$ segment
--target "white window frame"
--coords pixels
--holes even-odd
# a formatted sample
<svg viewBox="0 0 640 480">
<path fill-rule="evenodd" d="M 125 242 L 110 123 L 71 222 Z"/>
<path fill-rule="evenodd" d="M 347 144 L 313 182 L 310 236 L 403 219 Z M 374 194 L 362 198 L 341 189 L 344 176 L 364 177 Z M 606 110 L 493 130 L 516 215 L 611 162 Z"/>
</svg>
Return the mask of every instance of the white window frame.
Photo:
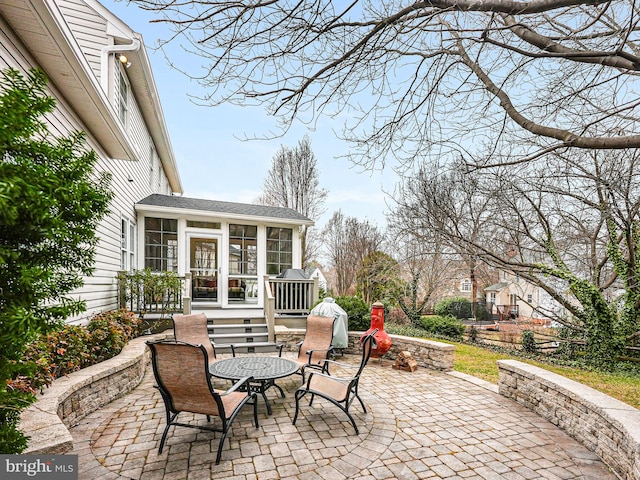
<svg viewBox="0 0 640 480">
<path fill-rule="evenodd" d="M 121 215 L 121 269 L 128 272 L 132 271 L 136 266 L 135 259 L 135 236 L 136 228 L 134 223 L 125 215 Z"/>
<path fill-rule="evenodd" d="M 117 69 L 118 75 L 118 91 L 117 96 L 118 116 L 125 128 L 128 124 L 129 110 L 129 93 L 130 87 L 126 76 L 122 67 L 119 64 Z"/>
<path fill-rule="evenodd" d="M 460 285 L 460 291 L 463 292 L 471 292 L 472 290 L 472 284 L 471 280 L 467 279 L 463 279 Z"/>
</svg>

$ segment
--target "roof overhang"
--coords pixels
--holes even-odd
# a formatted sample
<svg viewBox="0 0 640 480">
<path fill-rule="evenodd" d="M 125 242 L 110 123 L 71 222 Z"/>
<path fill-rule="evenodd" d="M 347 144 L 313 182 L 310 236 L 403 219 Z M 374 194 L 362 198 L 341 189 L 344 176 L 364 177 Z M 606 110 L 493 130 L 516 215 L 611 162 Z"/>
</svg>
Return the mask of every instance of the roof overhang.
<svg viewBox="0 0 640 480">
<path fill-rule="evenodd" d="M 154 205 L 136 204 L 134 209 L 141 214 L 168 215 L 174 217 L 204 217 L 253 223 L 259 223 L 280 224 L 296 226 L 313 226 L 314 222 L 310 220 L 308 221 L 297 219 L 292 219 L 277 217 L 246 215 L 234 213 L 220 212 L 195 209 L 178 208 L 172 207 Z"/>
<path fill-rule="evenodd" d="M 107 20 L 107 34 L 112 37 L 115 45 L 128 46 L 137 39 L 143 47 L 126 52 L 131 62 L 131 66 L 126 70 L 130 85 L 155 146 L 156 150 L 164 168 L 173 192 L 178 193 L 183 193 L 177 165 L 167 129 L 162 107 L 149 59 L 142 36 L 134 31 L 117 17 L 95 0 L 84 0 Z"/>
<path fill-rule="evenodd" d="M 48 76 L 50 87 L 61 94 L 77 114 L 87 129 L 87 133 L 95 138 L 108 155 L 114 158 L 131 160 L 135 158 L 134 146 L 129 142 L 113 108 L 109 103 L 106 93 L 96 87 L 97 80 L 87 61 L 73 37 L 56 3 L 51 0 L 21 2 L 0 2 L 0 13 L 25 45 L 30 53 Z"/>
<path fill-rule="evenodd" d="M 136 151 L 107 96 L 69 28 L 55 0 L 28 0 L 17 2 L 0 2 L 0 14 L 23 43 L 36 62 L 47 73 L 50 88 L 66 100 L 86 128 L 86 133 L 95 139 L 106 155 L 116 159 L 127 160 L 137 160 Z M 146 51 L 140 48 L 131 67 L 129 75 L 133 93 L 137 100 L 166 172 L 171 187 L 174 192 L 182 193 L 182 187 L 170 143 Z M 118 22 L 125 27 L 118 30 L 131 32 L 128 43 L 137 35 L 95 0 L 85 0 L 110 22 Z M 126 42 L 123 38 L 115 40 Z"/>
</svg>

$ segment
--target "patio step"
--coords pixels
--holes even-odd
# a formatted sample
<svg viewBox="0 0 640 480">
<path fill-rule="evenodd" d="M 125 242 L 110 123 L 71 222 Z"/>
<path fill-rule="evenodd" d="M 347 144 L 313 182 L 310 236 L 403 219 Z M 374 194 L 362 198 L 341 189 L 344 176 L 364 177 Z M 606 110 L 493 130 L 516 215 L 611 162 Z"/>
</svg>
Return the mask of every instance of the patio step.
<svg viewBox="0 0 640 480">
<path fill-rule="evenodd" d="M 233 344 L 234 348 L 237 353 L 261 353 L 274 352 L 275 343 L 268 341 L 268 327 L 264 319 L 243 319 L 242 323 L 222 323 L 218 320 L 214 323 L 210 321 L 208 326 L 209 336 L 216 346 L 216 349 L 226 353 L 231 351 L 230 344 Z"/>
</svg>

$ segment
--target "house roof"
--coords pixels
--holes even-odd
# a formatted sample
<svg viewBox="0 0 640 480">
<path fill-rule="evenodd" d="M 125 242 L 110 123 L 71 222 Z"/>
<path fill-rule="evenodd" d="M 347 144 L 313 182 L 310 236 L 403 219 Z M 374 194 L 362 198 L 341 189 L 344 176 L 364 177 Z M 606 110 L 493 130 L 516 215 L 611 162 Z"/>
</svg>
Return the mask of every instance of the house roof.
<svg viewBox="0 0 640 480">
<path fill-rule="evenodd" d="M 502 290 L 508 286 L 508 283 L 504 282 L 500 282 L 495 284 L 494 284 L 485 288 L 484 291 L 498 291 Z"/>
<path fill-rule="evenodd" d="M 196 214 L 204 212 L 217 217 L 252 220 L 269 220 L 281 223 L 310 226 L 314 224 L 312 220 L 290 208 L 268 206 L 255 204 L 250 204 L 191 198 L 180 196 L 173 196 L 158 194 L 153 194 L 139 201 L 136 205 L 136 210 L 144 212 L 178 212 L 183 214 L 189 212 Z"/>
</svg>

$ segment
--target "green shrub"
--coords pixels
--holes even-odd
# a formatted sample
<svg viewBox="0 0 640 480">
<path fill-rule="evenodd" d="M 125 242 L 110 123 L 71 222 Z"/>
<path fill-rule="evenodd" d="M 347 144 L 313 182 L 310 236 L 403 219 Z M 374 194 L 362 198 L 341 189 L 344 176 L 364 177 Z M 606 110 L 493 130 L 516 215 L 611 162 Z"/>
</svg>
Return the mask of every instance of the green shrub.
<svg viewBox="0 0 640 480">
<path fill-rule="evenodd" d="M 434 306 L 434 313 L 439 316 L 452 316 L 459 319 L 465 319 L 473 317 L 471 301 L 463 297 L 451 297 L 443 300 Z"/>
<path fill-rule="evenodd" d="M 537 346 L 534 335 L 534 332 L 530 330 L 524 330 L 521 337 L 522 347 L 523 351 L 529 353 L 537 353 Z"/>
<path fill-rule="evenodd" d="M 98 363 L 119 354 L 126 344 L 138 334 L 138 328 L 141 322 L 134 313 L 122 309 L 102 313 L 94 316 L 88 324 L 87 329 L 90 335 L 91 342 L 92 362 Z"/>
<path fill-rule="evenodd" d="M 457 319 L 451 316 L 442 316 L 437 315 L 431 316 L 423 317 L 421 321 L 422 326 L 427 332 L 456 340 L 462 340 L 466 327 Z"/>
<path fill-rule="evenodd" d="M 371 316 L 370 318 L 371 307 L 362 298 L 355 296 L 344 296 L 340 297 L 336 297 L 335 300 L 338 305 L 344 309 L 348 316 L 348 327 L 349 331 L 364 331 L 368 330 L 371 324 Z"/>
<path fill-rule="evenodd" d="M 59 330 L 48 334 L 42 335 L 25 347 L 24 364 L 30 364 L 31 373 L 28 380 L 29 387 L 34 390 L 42 389 L 52 383 L 55 379 L 110 358 L 118 354 L 130 339 L 134 338 L 138 333 L 138 328 L 140 321 L 134 313 L 124 310 L 118 310 L 101 313 L 91 319 L 87 327 L 75 325 L 65 325 Z"/>
<path fill-rule="evenodd" d="M 73 294 L 95 270 L 94 256 L 99 239 L 96 229 L 107 213 L 113 193 L 109 187 L 110 174 L 98 172 L 95 167 L 99 159 L 86 140 L 86 134 L 79 132 L 62 132 L 54 127 L 50 132 L 48 119 L 56 109 L 56 100 L 49 96 L 46 75 L 35 68 L 25 74 L 15 69 L 3 69 L 0 73 L 0 349 L 0 454 L 18 454 L 27 447 L 27 439 L 18 429 L 19 413 L 35 400 L 25 382 L 36 367 L 23 361 L 27 343 L 41 335 L 58 330 L 67 317 L 84 312 L 86 303 Z"/>
<path fill-rule="evenodd" d="M 385 331 L 389 334 L 399 335 L 408 337 L 421 338 L 427 337 L 431 334 L 425 330 L 412 324 L 399 324 L 392 321 L 388 322 L 385 322 Z"/>
<path fill-rule="evenodd" d="M 34 366 L 34 372 L 31 378 L 31 386 L 35 389 L 40 389 L 51 384 L 53 380 L 88 366 L 91 362 L 90 346 L 92 342 L 89 333 L 85 327 L 74 325 L 65 325 L 60 330 L 42 335 L 36 340 L 27 345 L 24 359 L 25 363 L 32 362 Z"/>
</svg>

